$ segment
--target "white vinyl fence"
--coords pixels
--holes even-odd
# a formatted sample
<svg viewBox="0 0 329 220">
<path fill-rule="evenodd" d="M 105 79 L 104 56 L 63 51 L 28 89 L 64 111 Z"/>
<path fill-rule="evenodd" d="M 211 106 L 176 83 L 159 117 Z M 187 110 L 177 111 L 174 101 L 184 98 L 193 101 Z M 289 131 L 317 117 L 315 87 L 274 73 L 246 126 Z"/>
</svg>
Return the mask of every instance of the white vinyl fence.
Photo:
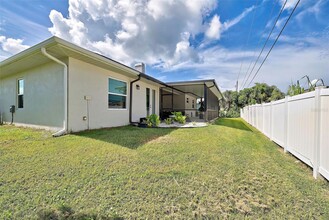
<svg viewBox="0 0 329 220">
<path fill-rule="evenodd" d="M 285 152 L 289 152 L 311 167 L 313 168 L 313 175 L 316 179 L 319 173 L 329 181 L 329 89 L 321 88 L 316 88 L 315 91 L 302 94 L 276 101 L 270 103 L 247 106 L 241 109 L 241 117 L 283 148 Z"/>
</svg>

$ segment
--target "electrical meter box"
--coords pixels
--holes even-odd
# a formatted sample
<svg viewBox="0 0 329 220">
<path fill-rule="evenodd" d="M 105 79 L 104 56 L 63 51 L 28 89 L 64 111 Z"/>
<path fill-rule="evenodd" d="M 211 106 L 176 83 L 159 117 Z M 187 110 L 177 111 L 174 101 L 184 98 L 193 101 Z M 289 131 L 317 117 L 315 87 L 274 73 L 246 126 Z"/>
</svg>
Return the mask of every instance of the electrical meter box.
<svg viewBox="0 0 329 220">
<path fill-rule="evenodd" d="M 15 105 L 11 105 L 9 109 L 10 113 L 15 113 Z"/>
<path fill-rule="evenodd" d="M 88 100 L 86 101 L 91 100 L 91 96 L 87 95 L 85 95 L 84 98 L 84 100 Z"/>
</svg>

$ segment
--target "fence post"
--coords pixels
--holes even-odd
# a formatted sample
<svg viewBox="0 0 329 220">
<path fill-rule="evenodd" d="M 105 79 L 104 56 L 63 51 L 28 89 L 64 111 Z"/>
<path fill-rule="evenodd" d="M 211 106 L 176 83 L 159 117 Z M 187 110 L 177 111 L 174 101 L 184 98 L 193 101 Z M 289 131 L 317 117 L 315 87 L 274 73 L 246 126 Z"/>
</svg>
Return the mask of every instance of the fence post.
<svg viewBox="0 0 329 220">
<path fill-rule="evenodd" d="M 256 103 L 253 107 L 253 114 L 254 112 L 253 116 L 254 120 L 253 121 L 253 125 L 256 129 L 257 127 L 257 110 L 256 105 L 257 105 Z"/>
<path fill-rule="evenodd" d="M 258 110 L 257 112 L 258 107 L 256 106 L 259 104 L 255 104 L 255 108 L 254 106 L 255 110 L 255 123 L 254 127 L 258 129 L 257 126 L 258 128 L 258 116 L 257 118 L 258 114 Z"/>
<path fill-rule="evenodd" d="M 251 110 L 249 109 L 251 109 L 249 104 L 248 109 L 248 122 L 250 125 L 251 115 Z"/>
<path fill-rule="evenodd" d="M 261 107 L 262 117 L 262 131 L 263 135 L 264 133 L 265 127 L 264 129 L 265 125 L 264 127 L 265 123 L 265 119 L 264 108 L 264 104 L 263 102 Z"/>
<path fill-rule="evenodd" d="M 251 122 L 250 124 L 253 126 L 254 126 L 254 106 L 253 105 L 249 107 L 251 107 L 251 115 L 250 113 L 251 117 L 250 123 Z"/>
<path fill-rule="evenodd" d="M 249 104 L 248 109 L 248 123 L 251 124 L 251 107 Z"/>
<path fill-rule="evenodd" d="M 321 136 L 320 132 L 321 120 L 321 88 L 317 87 L 315 89 L 315 98 L 314 115 L 315 131 L 313 153 L 313 176 L 315 179 L 317 178 L 319 174 L 320 146 L 320 140 Z"/>
<path fill-rule="evenodd" d="M 249 112 L 250 116 L 249 120 L 249 124 L 252 125 L 252 107 L 250 104 L 249 108 Z"/>
<path fill-rule="evenodd" d="M 289 100 L 289 96 L 286 96 L 285 99 L 285 113 L 283 117 L 284 117 L 284 147 L 283 145 L 284 149 L 285 154 L 286 153 L 288 149 L 287 150 L 288 146 L 287 147 L 288 143 L 288 117 L 289 111 L 288 106 Z"/>
<path fill-rule="evenodd" d="M 273 110 L 272 107 L 273 109 L 273 103 L 271 100 L 270 111 L 270 121 L 269 119 L 270 123 L 269 121 L 270 125 L 270 140 L 273 141 L 273 112 L 272 114 Z"/>
</svg>

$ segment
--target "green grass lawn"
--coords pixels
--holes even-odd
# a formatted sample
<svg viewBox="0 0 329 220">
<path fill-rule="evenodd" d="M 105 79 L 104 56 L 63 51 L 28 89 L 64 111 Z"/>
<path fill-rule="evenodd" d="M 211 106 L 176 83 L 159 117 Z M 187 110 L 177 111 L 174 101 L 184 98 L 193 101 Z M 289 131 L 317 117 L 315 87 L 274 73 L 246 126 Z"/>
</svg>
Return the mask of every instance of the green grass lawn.
<svg viewBox="0 0 329 220">
<path fill-rule="evenodd" d="M 314 180 L 310 169 L 291 155 L 283 153 L 282 149 L 271 142 L 264 136 L 239 119 L 222 119 L 205 128 L 183 129 L 146 129 L 128 126 L 118 128 L 90 131 L 53 138 L 48 131 L 18 128 L 9 125 L 0 127 L 0 219 L 110 219 L 114 218 L 139 219 L 173 218 L 178 219 L 205 218 L 230 218 L 305 219 L 329 219 L 329 183 L 322 179 Z"/>
</svg>

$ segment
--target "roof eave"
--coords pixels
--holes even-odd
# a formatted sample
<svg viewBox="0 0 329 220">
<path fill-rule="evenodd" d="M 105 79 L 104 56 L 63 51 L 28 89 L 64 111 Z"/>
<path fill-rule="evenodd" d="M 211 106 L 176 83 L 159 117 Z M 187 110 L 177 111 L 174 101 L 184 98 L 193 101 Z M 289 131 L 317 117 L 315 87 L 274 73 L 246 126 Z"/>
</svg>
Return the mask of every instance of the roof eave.
<svg viewBox="0 0 329 220">
<path fill-rule="evenodd" d="M 40 52 L 40 49 L 43 47 L 48 47 L 56 44 L 56 38 L 58 37 L 52 37 L 31 47 L 8 58 L 0 62 L 0 66 L 3 66 L 8 65 L 14 62 L 23 58 L 34 54 L 35 53 Z"/>
<path fill-rule="evenodd" d="M 52 37 L 25 50 L 17 54 L 12 56 L 7 59 L 0 62 L 0 67 L 6 66 L 11 64 L 19 60 L 37 53 L 40 52 L 41 48 L 43 47 L 47 49 L 49 47 L 56 45 L 63 47 L 67 49 L 88 57 L 89 58 L 96 60 L 105 64 L 110 65 L 116 68 L 129 73 L 130 74 L 134 76 L 139 76 L 140 72 L 132 68 L 120 63 L 113 60 L 109 58 L 105 58 L 105 57 L 93 52 L 66 41 L 55 36 Z"/>
<path fill-rule="evenodd" d="M 215 79 L 207 79 L 203 80 L 198 80 L 186 81 L 172 82 L 168 82 L 165 84 L 172 86 L 193 85 L 204 84 L 208 82 L 212 82 L 214 86 L 215 86 L 219 93 L 221 97 L 222 98 L 218 98 L 219 100 L 223 98 L 225 99 L 216 82 Z"/>
<path fill-rule="evenodd" d="M 65 47 L 68 49 L 73 50 L 76 52 L 89 57 L 92 59 L 93 59 L 97 60 L 103 63 L 109 64 L 117 68 L 130 73 L 133 75 L 137 76 L 141 73 L 140 72 L 130 67 L 118 62 L 106 57 L 94 52 L 88 50 L 76 45 L 64 40 L 57 37 L 54 37 L 59 44 L 60 46 Z"/>
</svg>

